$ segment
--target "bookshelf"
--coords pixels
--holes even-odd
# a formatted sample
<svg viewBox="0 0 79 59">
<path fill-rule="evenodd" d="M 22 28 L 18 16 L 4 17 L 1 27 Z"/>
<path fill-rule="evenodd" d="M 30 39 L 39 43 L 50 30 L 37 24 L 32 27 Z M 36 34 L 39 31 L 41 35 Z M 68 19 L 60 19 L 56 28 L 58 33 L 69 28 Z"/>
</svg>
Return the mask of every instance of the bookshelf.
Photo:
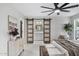
<svg viewBox="0 0 79 59">
<path fill-rule="evenodd" d="M 50 19 L 44 19 L 43 25 L 44 23 L 44 28 L 43 32 L 44 34 L 43 33 L 44 39 L 44 43 L 50 43 L 50 22 L 51 24 Z"/>
<path fill-rule="evenodd" d="M 27 43 L 33 43 L 34 39 L 34 27 L 33 29 L 34 25 L 34 19 L 27 19 Z"/>
</svg>

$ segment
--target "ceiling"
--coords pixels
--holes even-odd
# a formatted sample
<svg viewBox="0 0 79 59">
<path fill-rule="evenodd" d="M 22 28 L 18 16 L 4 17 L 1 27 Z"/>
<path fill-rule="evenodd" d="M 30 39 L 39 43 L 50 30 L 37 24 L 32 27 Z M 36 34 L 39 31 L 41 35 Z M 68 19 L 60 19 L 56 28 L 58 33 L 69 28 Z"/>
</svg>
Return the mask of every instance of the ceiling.
<svg viewBox="0 0 79 59">
<path fill-rule="evenodd" d="M 54 9 L 54 7 L 53 3 L 13 3 L 12 5 L 11 3 L 12 7 L 13 7 L 26 16 L 32 17 L 30 16 L 35 17 L 43 16 L 41 17 L 47 17 L 49 13 L 41 13 L 41 12 L 46 10 L 46 9 L 39 7 L 42 6 L 53 7 Z M 79 7 L 75 7 L 77 8 L 72 8 L 68 9 L 71 11 L 69 12 L 60 12 L 60 15 L 59 16 L 71 16 L 76 14 L 79 13 Z M 55 12 L 54 14 L 50 15 L 50 17 L 53 16 L 58 16 Z M 76 5 L 73 3 L 71 3 L 68 5 L 66 6 L 72 5 Z M 61 3 L 57 6 L 60 6 L 64 3 Z"/>
</svg>

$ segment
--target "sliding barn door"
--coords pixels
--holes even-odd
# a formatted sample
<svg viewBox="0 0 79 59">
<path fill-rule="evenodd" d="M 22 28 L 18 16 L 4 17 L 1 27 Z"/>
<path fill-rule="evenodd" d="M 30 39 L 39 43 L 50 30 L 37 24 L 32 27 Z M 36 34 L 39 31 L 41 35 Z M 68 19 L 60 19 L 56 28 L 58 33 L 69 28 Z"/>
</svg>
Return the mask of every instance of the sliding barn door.
<svg viewBox="0 0 79 59">
<path fill-rule="evenodd" d="M 34 19 L 27 19 L 27 43 L 33 43 L 34 39 Z"/>
<path fill-rule="evenodd" d="M 44 43 L 50 43 L 50 24 L 51 22 L 50 21 L 52 20 L 48 19 L 44 19 L 44 32 L 43 30 L 44 36 L 43 34 L 44 38 Z"/>
</svg>

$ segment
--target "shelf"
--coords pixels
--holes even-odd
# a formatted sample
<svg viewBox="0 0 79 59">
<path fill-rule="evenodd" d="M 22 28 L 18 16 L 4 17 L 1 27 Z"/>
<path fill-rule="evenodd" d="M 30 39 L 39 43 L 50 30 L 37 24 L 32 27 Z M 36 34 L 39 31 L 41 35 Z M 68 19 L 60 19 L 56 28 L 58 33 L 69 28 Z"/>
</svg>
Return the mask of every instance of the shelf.
<svg viewBox="0 0 79 59">
<path fill-rule="evenodd" d="M 29 21 L 33 21 L 33 19 L 26 19 Z"/>
<path fill-rule="evenodd" d="M 26 32 L 32 34 L 34 32 L 31 31 Z"/>
<path fill-rule="evenodd" d="M 30 25 L 34 25 L 32 24 L 27 24 Z"/>
<path fill-rule="evenodd" d="M 49 29 L 47 32 L 45 29 L 44 33 L 49 33 Z"/>
<path fill-rule="evenodd" d="M 49 38 L 51 36 L 47 36 L 45 37 L 44 35 L 44 38 Z"/>
<path fill-rule="evenodd" d="M 49 28 L 44 28 L 45 30 L 49 30 Z"/>
<path fill-rule="evenodd" d="M 49 27 L 49 24 L 43 24 L 47 26 L 48 25 Z"/>
<path fill-rule="evenodd" d="M 44 43 L 50 43 L 50 20 L 48 19 L 44 19 Z"/>
<path fill-rule="evenodd" d="M 49 28 L 49 26 L 45 26 L 44 28 Z"/>
<path fill-rule="evenodd" d="M 46 20 L 45 18 L 45 22 L 49 22 L 51 20 Z"/>
<path fill-rule="evenodd" d="M 49 34 L 49 32 L 45 32 L 45 34 Z"/>
<path fill-rule="evenodd" d="M 34 36 L 28 36 L 28 38 L 32 38 Z"/>
<path fill-rule="evenodd" d="M 28 30 L 34 30 L 32 28 L 28 28 Z"/>
<path fill-rule="evenodd" d="M 33 19 L 27 19 L 27 43 L 33 43 L 33 39 L 34 31 L 33 26 L 34 24 Z"/>
</svg>

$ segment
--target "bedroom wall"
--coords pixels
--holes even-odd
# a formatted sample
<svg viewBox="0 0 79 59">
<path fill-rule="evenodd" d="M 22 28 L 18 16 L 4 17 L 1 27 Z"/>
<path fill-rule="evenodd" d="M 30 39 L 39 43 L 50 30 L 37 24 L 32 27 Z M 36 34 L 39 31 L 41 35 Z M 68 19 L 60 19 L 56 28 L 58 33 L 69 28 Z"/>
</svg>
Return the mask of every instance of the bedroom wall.
<svg viewBox="0 0 79 59">
<path fill-rule="evenodd" d="M 18 11 L 13 8 L 11 8 L 13 7 L 7 4 L 0 4 L 0 55 L 7 55 L 7 41 L 9 40 L 8 31 L 8 15 L 10 15 L 18 19 L 18 29 L 19 27 L 19 21 L 22 20 L 23 20 L 23 15 L 21 13 L 17 12 Z"/>
<path fill-rule="evenodd" d="M 70 19 L 68 18 L 70 17 L 66 17 L 62 16 L 64 17 L 60 16 L 54 16 L 56 17 L 52 17 L 51 24 L 51 39 L 54 40 L 52 39 L 57 39 L 59 35 L 63 34 L 66 35 L 66 33 L 63 29 L 64 24 L 68 23 Z"/>
<path fill-rule="evenodd" d="M 57 39 L 59 35 L 63 34 L 66 35 L 66 33 L 63 29 L 63 25 L 69 22 L 70 20 L 70 18 L 69 17 L 61 16 L 56 16 L 48 17 L 44 17 L 38 16 L 40 17 L 36 17 L 34 18 L 39 19 L 43 18 L 41 19 L 46 18 L 51 18 L 51 40 L 56 39 Z M 30 18 L 29 16 L 28 18 Z M 32 16 L 31 18 L 33 18 Z M 25 27 L 27 27 L 26 25 Z"/>
</svg>

